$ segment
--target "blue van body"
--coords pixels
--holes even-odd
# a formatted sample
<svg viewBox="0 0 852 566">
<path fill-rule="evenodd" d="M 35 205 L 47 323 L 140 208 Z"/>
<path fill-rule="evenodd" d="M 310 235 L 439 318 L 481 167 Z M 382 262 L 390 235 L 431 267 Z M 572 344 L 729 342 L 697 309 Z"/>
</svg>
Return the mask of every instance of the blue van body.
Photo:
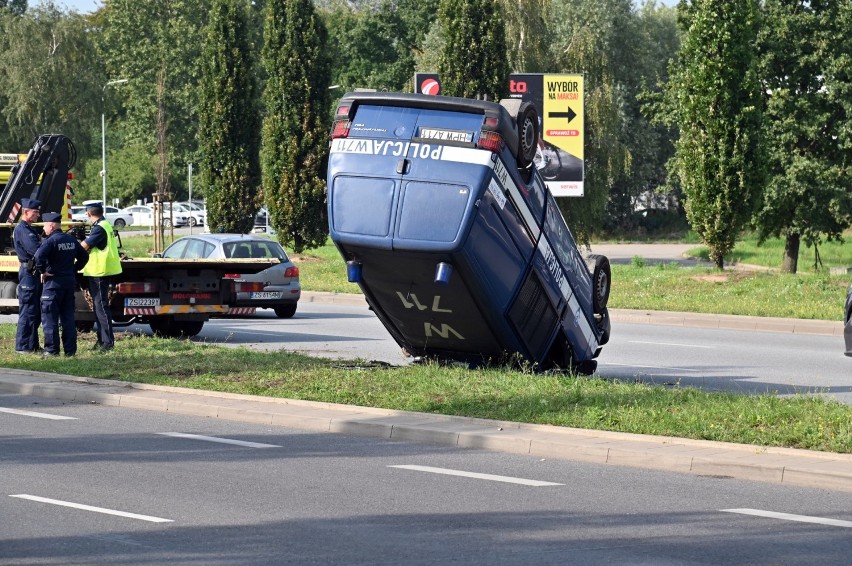
<svg viewBox="0 0 852 566">
<path fill-rule="evenodd" d="M 357 280 L 369 305 L 399 345 L 414 356 L 478 363 L 503 360 L 516 353 L 542 368 L 576 366 L 597 356 L 610 331 L 605 307 L 594 313 L 592 276 L 556 204 L 534 166 L 520 172 L 517 165 L 518 138 L 516 120 L 498 103 L 437 96 L 385 93 L 349 93 L 341 99 L 332 136 L 327 177 L 330 235 L 350 268 L 350 280 Z"/>
</svg>

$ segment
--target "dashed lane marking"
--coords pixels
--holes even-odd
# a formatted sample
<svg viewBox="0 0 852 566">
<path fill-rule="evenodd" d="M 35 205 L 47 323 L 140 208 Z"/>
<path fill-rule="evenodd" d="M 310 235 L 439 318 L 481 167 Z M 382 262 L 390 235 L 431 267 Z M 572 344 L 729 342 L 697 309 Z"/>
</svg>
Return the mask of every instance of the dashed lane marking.
<svg viewBox="0 0 852 566">
<path fill-rule="evenodd" d="M 276 445 L 237 440 L 199 435 L 174 432 L 157 433 L 157 434 L 176 438 L 181 438 L 211 442 L 255 448 L 280 448 L 280 445 Z"/>
<path fill-rule="evenodd" d="M 720 511 L 724 512 L 748 515 L 798 522 L 818 524 L 848 528 L 852 528 L 852 521 L 846 521 L 819 517 L 800 515 L 745 508 L 737 509 L 724 509 Z"/>
<path fill-rule="evenodd" d="M 39 418 L 53 420 L 77 420 L 77 418 L 73 417 L 58 415 L 37 412 L 0 407 L 0 412 L 19 415 Z"/>
<path fill-rule="evenodd" d="M 537 487 L 548 486 L 559 486 L 564 484 L 534 480 L 497 475 L 479 473 L 425 466 L 413 465 L 391 465 L 387 467 L 402 469 L 464 477 L 524 485 Z"/>
<path fill-rule="evenodd" d="M 150 516 L 109 509 L 87 505 L 25 494 L 18 494 L 14 495 L 9 495 L 10 497 L 67 507 L 94 512 L 157 523 L 173 522 L 173 520 Z"/>
</svg>

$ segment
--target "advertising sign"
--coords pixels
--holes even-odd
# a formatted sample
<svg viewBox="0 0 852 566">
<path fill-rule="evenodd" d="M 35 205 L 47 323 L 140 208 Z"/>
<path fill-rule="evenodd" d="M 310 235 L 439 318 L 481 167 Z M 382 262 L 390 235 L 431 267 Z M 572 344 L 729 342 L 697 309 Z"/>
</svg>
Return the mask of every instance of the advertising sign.
<svg viewBox="0 0 852 566">
<path fill-rule="evenodd" d="M 532 102 L 537 109 L 540 119 L 540 136 L 535 164 L 552 193 L 556 197 L 582 197 L 584 193 L 584 88 L 583 74 L 510 74 L 509 79 L 509 97 Z M 432 95 L 442 95 L 440 80 L 437 73 L 416 73 L 414 81 L 415 92 Z"/>
</svg>

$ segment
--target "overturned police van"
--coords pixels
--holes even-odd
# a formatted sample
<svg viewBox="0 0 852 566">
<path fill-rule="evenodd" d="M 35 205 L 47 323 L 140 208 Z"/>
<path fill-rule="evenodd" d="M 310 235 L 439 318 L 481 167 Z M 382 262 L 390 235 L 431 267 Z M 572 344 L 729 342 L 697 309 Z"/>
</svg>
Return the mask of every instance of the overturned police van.
<svg viewBox="0 0 852 566">
<path fill-rule="evenodd" d="M 327 178 L 330 236 L 346 261 L 349 280 L 359 284 L 371 308 L 399 345 L 413 357 L 458 361 L 474 365 L 503 362 L 518 354 L 539 369 L 561 368 L 590 375 L 597 368 L 595 359 L 611 335 L 607 307 L 611 277 L 609 261 L 603 256 L 581 256 L 571 232 L 534 164 L 539 135 L 539 120 L 533 105 L 512 99 L 500 103 L 449 97 L 394 93 L 359 92 L 346 94 L 339 102 L 333 127 Z"/>
</svg>

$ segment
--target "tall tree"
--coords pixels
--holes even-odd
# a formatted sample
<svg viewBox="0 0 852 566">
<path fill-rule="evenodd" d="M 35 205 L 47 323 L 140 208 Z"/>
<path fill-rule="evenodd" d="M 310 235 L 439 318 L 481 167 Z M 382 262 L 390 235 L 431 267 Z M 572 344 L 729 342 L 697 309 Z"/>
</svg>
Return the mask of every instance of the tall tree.
<svg viewBox="0 0 852 566">
<path fill-rule="evenodd" d="M 98 16 L 103 31 L 100 35 L 100 49 L 107 68 L 109 79 L 129 79 L 119 90 L 105 93 L 113 102 L 120 102 L 125 111 L 121 118 L 121 131 L 126 132 L 126 142 L 147 147 L 153 156 L 158 153 L 158 117 L 162 110 L 172 175 L 169 184 L 182 191 L 186 185 L 184 175 L 187 164 L 197 159 L 198 93 L 201 64 L 202 29 L 206 22 L 211 0 L 110 0 Z"/>
<path fill-rule="evenodd" d="M 499 3 L 494 0 L 441 0 L 438 11 L 438 18 L 443 29 L 445 42 L 439 61 L 438 71 L 441 77 L 442 94 L 470 98 L 485 96 L 490 100 L 498 101 L 507 93 L 507 80 L 510 70 L 507 57 L 505 25 Z"/>
<path fill-rule="evenodd" d="M 0 132 L 0 151 L 25 151 L 40 133 L 64 133 L 73 140 L 81 157 L 88 153 L 95 154 L 95 126 L 100 120 L 100 87 L 103 71 L 84 18 L 78 15 L 65 13 L 57 8 L 55 4 L 48 2 L 18 15 L 7 9 L 0 9 Z"/>
<path fill-rule="evenodd" d="M 327 53 L 327 30 L 314 10 L 312 0 L 291 0 L 287 2 L 268 2 L 265 10 L 263 61 L 268 77 L 263 97 L 265 112 L 262 130 L 261 160 L 264 200 L 269 208 L 273 225 L 283 243 L 291 245 L 296 253 L 324 244 L 328 233 L 327 214 L 325 199 L 325 169 L 327 164 L 329 123 L 327 112 L 330 104 L 329 97 L 330 63 Z"/>
<path fill-rule="evenodd" d="M 252 46 L 249 40 L 251 32 L 246 3 L 232 0 L 213 0 L 203 47 L 199 119 L 199 141 L 202 185 L 206 187 L 208 221 L 211 231 L 246 233 L 250 231 L 259 205 L 259 113 L 256 107 L 256 77 L 253 66 Z"/>
<path fill-rule="evenodd" d="M 852 136 L 849 125 L 852 118 L 852 34 L 852 3 L 831 1 L 764 0 L 764 25 L 760 34 L 761 72 L 765 84 L 766 112 L 766 137 L 769 150 L 769 177 L 762 205 L 755 218 L 760 237 L 780 236 L 786 239 L 782 271 L 796 273 L 801 240 L 816 249 L 824 235 L 828 240 L 839 239 L 852 222 L 852 180 L 849 169 L 852 164 Z"/>
<path fill-rule="evenodd" d="M 761 137 L 761 86 L 758 78 L 755 42 L 759 25 L 759 9 L 757 0 L 730 0 L 726 3 L 710 0 L 679 3 L 679 23 L 684 33 L 678 61 L 672 67 L 666 93 L 669 112 L 666 119 L 680 128 L 680 137 L 677 141 L 672 173 L 678 176 L 687 196 L 686 211 L 691 225 L 708 247 L 711 261 L 721 270 L 724 265 L 724 257 L 733 247 L 738 233 L 750 219 L 760 196 L 765 176 L 765 160 Z"/>
<path fill-rule="evenodd" d="M 622 137 L 626 122 L 625 107 L 625 90 L 616 77 L 625 75 L 621 68 L 629 68 L 631 63 L 614 58 L 619 46 L 628 43 L 625 30 L 631 23 L 632 4 L 630 0 L 554 0 L 553 21 L 554 53 L 557 71 L 583 73 L 585 78 L 585 177 L 583 198 L 559 199 L 560 209 L 581 242 L 588 243 L 592 232 L 602 225 L 607 202 L 613 185 L 627 173 L 630 163 L 630 152 Z"/>
<path fill-rule="evenodd" d="M 548 24 L 551 16 L 552 0 L 501 0 L 505 22 L 509 63 L 512 70 L 516 72 L 526 73 L 551 72 L 553 68 L 553 58 L 550 48 L 553 40 L 551 36 L 552 30 Z"/>
<path fill-rule="evenodd" d="M 28 9 L 28 4 L 27 0 L 0 0 L 0 10 L 7 9 L 14 15 L 20 15 L 24 13 Z"/>
</svg>

